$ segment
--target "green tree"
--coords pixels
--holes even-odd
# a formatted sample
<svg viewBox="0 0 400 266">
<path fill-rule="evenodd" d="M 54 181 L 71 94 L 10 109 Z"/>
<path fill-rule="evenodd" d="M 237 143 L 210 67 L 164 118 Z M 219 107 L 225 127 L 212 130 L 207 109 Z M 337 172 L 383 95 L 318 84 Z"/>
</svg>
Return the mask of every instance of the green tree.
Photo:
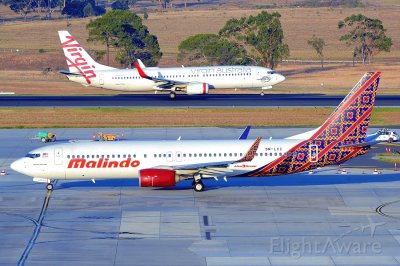
<svg viewBox="0 0 400 266">
<path fill-rule="evenodd" d="M 9 5 L 9 8 L 16 13 L 22 14 L 25 18 L 25 20 L 27 16 L 30 12 L 34 11 L 33 10 L 36 6 L 36 2 L 35 2 L 32 0 L 7 0 L 3 2 L 8 5 Z"/>
<path fill-rule="evenodd" d="M 250 56 L 260 65 L 272 68 L 274 68 L 285 58 L 289 56 L 289 46 L 283 42 L 283 32 L 280 20 L 281 15 L 279 13 L 275 12 L 271 14 L 265 11 L 264 11 L 256 16 L 244 17 L 240 19 L 230 19 L 220 31 L 220 35 L 236 42 L 246 48 Z"/>
<path fill-rule="evenodd" d="M 112 6 L 112 10 L 128 10 L 129 8 L 129 4 L 128 0 L 116 0 L 116 1 L 112 3 L 111 8 Z"/>
<path fill-rule="evenodd" d="M 221 38 L 217 35 L 213 34 L 200 34 L 189 37 L 181 42 L 178 48 L 179 49 L 178 60 L 180 62 L 185 62 L 190 61 L 190 65 L 202 65 L 206 64 L 213 65 L 242 65 L 250 63 L 250 60 L 247 56 L 245 49 L 237 44 L 226 39 Z"/>
<path fill-rule="evenodd" d="M 323 62 L 324 64 L 324 60 L 323 49 L 325 45 L 325 43 L 324 39 L 320 38 L 321 37 L 316 37 L 314 34 L 313 37 L 307 42 L 308 44 L 309 45 L 314 48 L 314 49 L 319 56 L 321 61 L 321 65 L 322 69 L 324 67 Z"/>
<path fill-rule="evenodd" d="M 69 1 L 71 0 L 66 0 L 65 2 L 65 6 L 62 11 L 62 15 L 67 15 L 73 17 L 85 17 L 85 14 L 84 9 L 86 8 L 87 13 L 88 12 L 92 12 L 93 9 L 93 15 L 97 16 L 101 15 L 105 13 L 105 9 L 102 7 L 96 5 L 95 0 L 75 0 Z M 87 5 L 89 4 L 92 6 L 92 10 L 89 9 L 91 8 Z"/>
<path fill-rule="evenodd" d="M 354 14 L 350 16 L 345 18 L 344 21 L 339 21 L 338 26 L 339 29 L 345 28 L 349 28 L 350 31 L 346 34 L 340 37 L 340 40 L 346 42 L 347 46 L 353 45 L 353 61 L 356 57 L 360 57 L 364 65 L 368 61 L 370 61 L 372 56 L 382 51 L 389 52 L 392 45 L 392 41 L 390 37 L 387 37 L 385 33 L 386 31 L 381 21 L 377 19 L 372 19 L 365 16 L 361 14 Z"/>
<path fill-rule="evenodd" d="M 85 17 L 89 17 L 94 15 L 95 13 L 92 5 L 90 4 L 92 3 L 87 3 L 85 7 L 83 9 L 83 16 Z"/>
<path fill-rule="evenodd" d="M 89 30 L 89 42 L 95 42 L 99 41 L 106 45 L 107 58 L 107 62 L 109 65 L 109 51 L 110 47 L 114 47 L 117 51 L 116 59 L 123 65 L 128 66 L 132 64 L 135 58 L 140 58 L 146 65 L 153 66 L 157 65 L 161 55 L 160 48 L 156 36 L 150 34 L 146 26 L 143 25 L 142 20 L 139 16 L 126 10 L 113 10 L 99 18 L 90 22 L 87 26 Z"/>
</svg>

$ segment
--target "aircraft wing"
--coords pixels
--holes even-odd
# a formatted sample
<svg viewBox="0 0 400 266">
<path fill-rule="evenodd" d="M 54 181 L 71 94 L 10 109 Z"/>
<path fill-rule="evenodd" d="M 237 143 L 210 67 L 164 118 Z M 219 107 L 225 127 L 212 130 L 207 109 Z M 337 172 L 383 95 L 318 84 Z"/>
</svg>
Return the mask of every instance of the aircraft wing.
<svg viewBox="0 0 400 266">
<path fill-rule="evenodd" d="M 161 89 L 169 90 L 173 87 L 177 86 L 184 87 L 189 84 L 189 82 L 183 81 L 172 80 L 163 78 L 156 77 L 152 77 L 146 74 L 138 62 L 135 62 L 134 64 L 140 76 L 141 77 L 145 79 L 151 80 L 155 82 L 157 87 Z"/>
<path fill-rule="evenodd" d="M 208 176 L 217 176 L 222 175 L 233 171 L 227 168 L 229 164 L 245 162 L 252 161 L 256 154 L 259 145 L 263 137 L 258 137 L 243 157 L 239 160 L 221 161 L 205 163 L 192 164 L 188 164 L 176 166 L 158 166 L 153 168 L 161 169 L 165 169 L 174 170 L 178 173 L 176 174 L 185 175 L 202 174 Z"/>
</svg>

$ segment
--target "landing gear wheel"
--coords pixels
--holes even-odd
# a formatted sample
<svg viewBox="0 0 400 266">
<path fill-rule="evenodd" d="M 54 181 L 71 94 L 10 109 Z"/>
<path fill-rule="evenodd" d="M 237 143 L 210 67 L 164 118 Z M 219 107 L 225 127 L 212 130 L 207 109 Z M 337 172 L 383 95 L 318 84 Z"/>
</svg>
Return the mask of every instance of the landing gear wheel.
<svg viewBox="0 0 400 266">
<path fill-rule="evenodd" d="M 52 191 L 53 189 L 53 184 L 52 183 L 48 183 L 46 187 L 47 187 L 47 190 Z"/>
<path fill-rule="evenodd" d="M 172 100 L 176 98 L 176 94 L 174 92 L 170 92 L 169 97 L 171 98 L 169 99 L 173 99 Z"/>
<path fill-rule="evenodd" d="M 394 142 L 393 141 L 393 138 L 389 138 L 388 141 L 390 143 Z"/>
<path fill-rule="evenodd" d="M 204 190 L 204 185 L 202 181 L 200 179 L 199 181 L 195 181 L 193 187 L 193 188 L 196 192 L 200 192 Z"/>
<path fill-rule="evenodd" d="M 259 94 L 262 96 L 264 96 L 264 92 L 263 91 Z"/>
</svg>

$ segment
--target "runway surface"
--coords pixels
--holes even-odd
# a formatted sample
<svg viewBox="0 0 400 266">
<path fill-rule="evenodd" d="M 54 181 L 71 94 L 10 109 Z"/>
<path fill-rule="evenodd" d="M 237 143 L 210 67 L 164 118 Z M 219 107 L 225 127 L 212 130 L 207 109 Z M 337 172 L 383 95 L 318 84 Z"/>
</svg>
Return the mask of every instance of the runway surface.
<svg viewBox="0 0 400 266">
<path fill-rule="evenodd" d="M 0 96 L 0 107 L 117 107 L 213 107 L 273 107 L 277 106 L 286 107 L 291 106 L 316 107 L 324 107 L 328 106 L 335 107 L 342 101 L 345 96 L 338 96 L 314 94 L 267 94 L 263 96 L 256 94 L 241 94 L 231 95 L 227 94 L 197 95 L 178 95 L 175 100 L 169 99 L 168 94 L 144 95 L 125 95 L 106 96 Z M 400 95 L 378 95 L 376 99 L 376 106 L 386 107 L 393 106 L 400 107 Z"/>
<path fill-rule="evenodd" d="M 0 178 L 0 265 L 34 265 L 200 265 L 217 266 L 230 265 L 400 265 L 400 174 L 389 169 L 391 165 L 379 165 L 372 159 L 384 146 L 372 151 L 361 160 L 341 166 L 349 171 L 347 175 L 337 174 L 337 168 L 322 168 L 312 175 L 307 173 L 277 177 L 228 179 L 228 182 L 211 180 L 205 182 L 207 190 L 201 193 L 192 192 L 190 182 L 182 182 L 174 189 L 139 189 L 137 180 L 99 180 L 94 184 L 89 181 L 58 181 L 52 194 L 47 192 L 44 184 L 33 183 L 31 179 L 11 171 L 8 165 L 15 159 L 22 156 L 32 149 L 46 144 L 29 140 L 38 130 L 29 129 L 15 130 L 0 130 L 0 170 L 5 169 L 9 174 Z M 177 139 L 236 138 L 240 135 L 242 128 L 191 128 L 143 129 L 101 129 L 105 132 L 123 133 L 128 139 Z M 250 131 L 250 137 L 283 137 L 299 133 L 307 129 L 291 129 L 257 128 Z M 58 140 L 63 141 L 70 139 L 91 139 L 92 134 L 100 129 L 57 129 Z M 371 174 L 374 167 L 378 167 L 383 173 L 378 175 Z"/>
</svg>

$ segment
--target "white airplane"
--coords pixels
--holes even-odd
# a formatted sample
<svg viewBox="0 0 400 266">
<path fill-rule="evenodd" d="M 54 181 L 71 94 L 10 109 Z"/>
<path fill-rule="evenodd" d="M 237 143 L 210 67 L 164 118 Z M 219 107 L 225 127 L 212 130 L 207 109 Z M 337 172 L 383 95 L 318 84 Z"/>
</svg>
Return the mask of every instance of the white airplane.
<svg viewBox="0 0 400 266">
<path fill-rule="evenodd" d="M 270 89 L 275 85 L 285 80 L 285 77 L 270 69 L 256 66 L 216 66 L 194 67 L 179 67 L 169 68 L 147 67 L 139 60 L 135 63 L 136 69 L 119 69 L 99 64 L 95 61 L 89 55 L 71 35 L 68 31 L 59 31 L 59 36 L 69 69 L 61 71 L 59 73 L 66 75 L 69 80 L 80 83 L 85 86 L 92 86 L 112 90 L 137 92 L 144 91 L 154 91 L 169 92 L 171 100 L 176 97 L 176 92 L 181 92 L 192 95 L 197 94 L 207 94 L 210 89 L 249 88 L 261 88 L 262 94 L 265 89 Z"/>
<path fill-rule="evenodd" d="M 193 187 L 195 191 L 202 191 L 204 187 L 202 180 L 208 178 L 245 177 L 270 176 L 297 173 L 325 166 L 338 164 L 368 152 L 370 144 L 365 141 L 369 121 L 374 104 L 380 77 L 380 72 L 365 74 L 326 121 L 323 125 L 316 129 L 284 139 L 274 139 L 264 140 L 260 137 L 255 140 L 248 140 L 246 130 L 238 140 L 200 140 L 152 141 L 90 142 L 55 144 L 36 149 L 11 164 L 12 169 L 23 174 L 33 177 L 35 181 L 48 183 L 48 189 L 53 189 L 52 180 L 93 179 L 128 178 L 126 179 L 138 178 L 141 187 L 173 187 L 177 182 L 187 179 L 193 179 Z"/>
</svg>

